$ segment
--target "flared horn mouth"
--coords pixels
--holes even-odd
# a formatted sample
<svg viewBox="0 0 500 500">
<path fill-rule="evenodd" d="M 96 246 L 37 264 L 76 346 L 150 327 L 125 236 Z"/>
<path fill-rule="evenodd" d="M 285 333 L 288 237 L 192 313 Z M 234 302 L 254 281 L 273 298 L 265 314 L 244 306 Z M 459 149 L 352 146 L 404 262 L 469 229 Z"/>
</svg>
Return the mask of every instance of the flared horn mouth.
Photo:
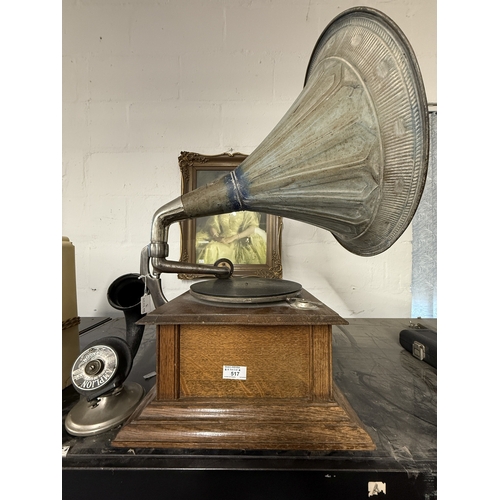
<svg viewBox="0 0 500 500">
<path fill-rule="evenodd" d="M 124 311 L 134 307 L 140 306 L 141 297 L 144 295 L 145 286 L 139 274 L 130 273 L 119 277 L 109 286 L 107 294 L 108 301 L 112 307 L 118 310 Z"/>
<path fill-rule="evenodd" d="M 130 349 L 133 359 L 136 355 L 141 343 L 144 331 L 144 325 L 135 324 L 145 315 L 141 310 L 141 298 L 145 292 L 145 286 L 139 275 L 132 273 L 121 276 L 112 282 L 108 289 L 107 297 L 110 304 L 114 308 L 123 312 L 126 320 L 126 341 Z"/>
<path fill-rule="evenodd" d="M 163 207 L 154 217 L 152 234 L 151 255 L 161 257 L 169 253 L 165 245 L 169 223 L 184 219 L 247 210 L 290 218 L 329 230 L 348 251 L 361 256 L 374 256 L 386 250 L 397 241 L 412 220 L 424 188 L 427 170 L 429 143 L 428 109 L 422 77 L 413 51 L 405 36 L 392 20 L 377 10 L 362 7 L 347 10 L 332 21 L 319 38 L 308 65 L 304 88 L 287 113 L 258 147 L 237 169 L 212 183 L 194 190 Z"/>
</svg>

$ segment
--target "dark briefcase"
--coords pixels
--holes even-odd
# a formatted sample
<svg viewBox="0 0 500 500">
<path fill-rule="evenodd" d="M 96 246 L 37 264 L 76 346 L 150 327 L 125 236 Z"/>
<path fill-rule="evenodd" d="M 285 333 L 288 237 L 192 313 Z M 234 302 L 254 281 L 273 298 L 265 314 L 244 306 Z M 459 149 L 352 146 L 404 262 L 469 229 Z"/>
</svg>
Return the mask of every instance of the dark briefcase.
<svg viewBox="0 0 500 500">
<path fill-rule="evenodd" d="M 400 344 L 415 357 L 426 362 L 437 369 L 437 332 L 429 329 L 420 328 L 410 329 L 405 329 L 400 332 Z"/>
</svg>

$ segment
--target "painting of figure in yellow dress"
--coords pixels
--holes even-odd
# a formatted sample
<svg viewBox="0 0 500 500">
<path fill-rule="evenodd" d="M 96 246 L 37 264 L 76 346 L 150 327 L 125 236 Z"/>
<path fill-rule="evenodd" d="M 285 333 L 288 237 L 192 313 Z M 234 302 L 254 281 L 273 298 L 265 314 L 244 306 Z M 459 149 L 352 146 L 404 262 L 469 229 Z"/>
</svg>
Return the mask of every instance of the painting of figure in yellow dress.
<svg viewBox="0 0 500 500">
<path fill-rule="evenodd" d="M 233 264 L 266 264 L 266 233 L 260 227 L 260 214 L 255 212 L 241 211 L 208 217 L 201 229 L 196 234 L 196 263 L 212 264 L 219 259 L 224 258 L 231 260 Z"/>
</svg>

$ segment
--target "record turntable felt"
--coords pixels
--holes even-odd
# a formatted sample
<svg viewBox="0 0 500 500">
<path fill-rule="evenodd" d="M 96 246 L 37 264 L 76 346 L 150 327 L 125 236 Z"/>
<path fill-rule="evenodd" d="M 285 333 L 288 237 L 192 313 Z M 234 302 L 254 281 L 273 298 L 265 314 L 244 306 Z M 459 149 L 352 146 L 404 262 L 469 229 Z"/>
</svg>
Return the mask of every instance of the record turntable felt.
<svg viewBox="0 0 500 500">
<path fill-rule="evenodd" d="M 190 293 L 194 296 L 200 299 L 212 302 L 233 303 L 241 304 L 246 303 L 266 303 L 277 302 L 296 297 L 303 288 L 300 284 L 292 281 L 253 277 L 243 278 L 237 278 L 233 277 L 229 279 L 215 279 L 203 281 L 193 284 L 190 288 Z"/>
</svg>

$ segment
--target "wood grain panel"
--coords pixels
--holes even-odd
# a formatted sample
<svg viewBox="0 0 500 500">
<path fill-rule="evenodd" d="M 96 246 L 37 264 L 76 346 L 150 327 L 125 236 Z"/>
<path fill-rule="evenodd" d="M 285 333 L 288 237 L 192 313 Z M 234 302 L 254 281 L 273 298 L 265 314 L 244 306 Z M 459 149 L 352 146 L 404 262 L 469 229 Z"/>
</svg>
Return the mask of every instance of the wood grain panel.
<svg viewBox="0 0 500 500">
<path fill-rule="evenodd" d="M 308 403 L 301 400 L 261 400 L 260 404 L 256 400 L 242 399 L 232 402 L 223 402 L 218 399 L 200 399 L 188 402 L 181 400 L 170 402 L 153 401 L 137 416 L 120 430 L 112 445 L 120 447 L 132 447 L 226 449 L 335 450 L 370 450 L 375 448 L 373 441 L 365 429 L 351 418 L 338 403 Z"/>
<path fill-rule="evenodd" d="M 182 325 L 180 341 L 180 397 L 273 398 L 277 397 L 304 398 L 310 397 L 311 370 L 310 365 L 310 327 L 301 325 L 295 326 L 211 325 Z M 247 366 L 247 380 L 222 380 L 223 365 Z"/>
<path fill-rule="evenodd" d="M 297 422 L 320 421 L 328 420 L 334 422 L 348 424 L 351 420 L 342 407 L 335 403 L 325 404 L 318 404 L 305 402 L 301 399 L 268 399 L 257 402 L 255 400 L 241 399 L 226 401 L 199 398 L 187 400 L 178 400 L 167 405 L 162 402 L 152 401 L 141 412 L 141 422 L 159 420 L 178 420 L 182 421 L 215 419 L 220 422 L 229 421 L 280 422 L 293 421 Z"/>
<path fill-rule="evenodd" d="M 121 436 L 113 442 L 114 446 L 168 448 L 236 449 L 252 449 L 263 450 L 268 449 L 291 450 L 373 450 L 374 446 L 370 438 L 366 438 L 366 433 L 357 427 L 337 425 L 333 423 L 312 423 L 308 425 L 306 430 L 302 423 L 282 423 L 264 424 L 252 422 L 246 423 L 243 428 L 239 422 L 229 423 L 223 427 L 204 422 L 193 422 L 179 423 L 164 422 L 155 424 L 147 424 L 130 426 L 120 432 Z"/>
<path fill-rule="evenodd" d="M 180 385 L 179 370 L 179 336 L 180 334 L 178 325 L 159 325 L 157 329 L 157 399 L 162 400 L 173 400 L 179 398 L 179 389 Z"/>
<path fill-rule="evenodd" d="M 333 393 L 332 350 L 332 333 L 331 326 L 327 325 L 315 325 L 311 327 L 312 329 L 312 347 L 311 351 L 312 357 L 312 398 L 316 401 L 329 401 L 333 399 Z"/>
</svg>

